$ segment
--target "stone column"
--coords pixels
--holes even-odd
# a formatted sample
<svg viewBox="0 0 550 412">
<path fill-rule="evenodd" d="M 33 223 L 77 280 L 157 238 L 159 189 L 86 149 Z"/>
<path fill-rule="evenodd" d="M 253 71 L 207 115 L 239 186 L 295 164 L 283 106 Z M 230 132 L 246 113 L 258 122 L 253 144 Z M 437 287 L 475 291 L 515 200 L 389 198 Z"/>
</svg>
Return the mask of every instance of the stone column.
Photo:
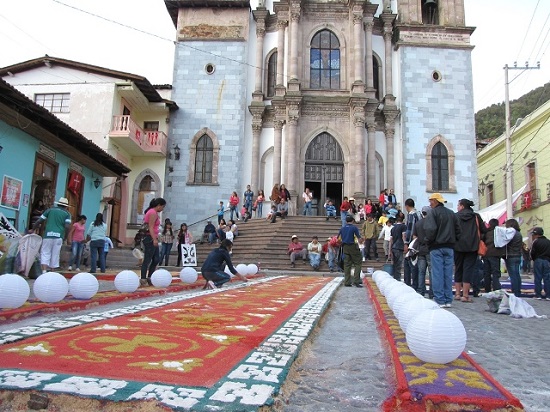
<svg viewBox="0 0 550 412">
<path fill-rule="evenodd" d="M 284 121 L 280 120 L 274 120 L 274 137 L 273 172 L 273 181 L 271 186 L 276 183 L 281 183 L 282 181 L 281 171 L 282 141 L 282 132 Z"/>
<path fill-rule="evenodd" d="M 285 45 L 285 29 L 289 21 L 280 19 L 277 23 L 278 32 L 277 55 L 277 74 L 276 85 L 284 85 L 284 65 L 285 49 L 284 51 Z"/>
<path fill-rule="evenodd" d="M 392 23 L 395 17 L 395 15 L 387 13 L 382 13 L 381 17 L 384 23 L 384 31 L 383 38 L 384 36 L 385 54 L 385 95 L 393 95 L 392 72 L 392 33 Z"/>
<path fill-rule="evenodd" d="M 393 127 L 393 124 L 391 125 L 386 124 L 386 133 L 385 131 L 386 139 L 386 168 L 387 180 L 386 187 L 391 188 L 395 188 L 394 158 L 394 139 L 395 131 Z"/>
<path fill-rule="evenodd" d="M 367 161 L 367 194 L 369 197 L 376 196 L 375 190 L 376 184 L 376 151 L 375 136 L 376 126 L 374 117 L 368 117 L 367 120 L 368 146 Z"/>
<path fill-rule="evenodd" d="M 372 63 L 373 59 L 372 34 L 374 22 L 373 21 L 373 16 L 366 16 L 365 28 L 366 34 L 366 53 L 365 57 L 366 63 L 366 86 L 368 90 L 374 89 L 374 82 L 373 67 Z"/>
<path fill-rule="evenodd" d="M 255 74 L 255 93 L 262 93 L 263 74 L 263 47 L 265 35 L 265 18 L 257 18 L 256 25 L 256 32 L 257 40 L 255 62 L 256 67 Z"/>
<path fill-rule="evenodd" d="M 359 105 L 354 107 L 353 120 L 355 134 L 354 141 L 355 139 L 354 150 L 355 153 L 354 158 L 354 163 L 352 167 L 354 171 L 354 180 L 353 182 L 354 198 L 361 199 L 365 197 L 365 170 L 366 166 L 365 157 L 365 114 L 364 107 Z"/>
<path fill-rule="evenodd" d="M 290 20 L 290 80 L 299 80 L 298 71 L 298 45 L 299 40 L 298 36 L 300 15 L 301 13 L 301 7 L 299 3 L 291 3 Z"/>
<path fill-rule="evenodd" d="M 284 183 L 289 191 L 297 189 L 298 185 L 297 177 L 300 175 L 298 170 L 299 166 L 298 157 L 299 152 L 298 137 L 299 104 L 291 104 L 286 107 L 288 107 L 288 135 L 286 140 L 287 144 L 286 151 L 286 174 Z"/>
<path fill-rule="evenodd" d="M 252 127 L 253 136 L 252 137 L 252 154 L 251 177 L 251 186 L 256 193 L 259 188 L 259 174 L 260 152 L 260 139 L 262 128 L 261 116 L 258 122 L 253 120 Z"/>
<path fill-rule="evenodd" d="M 354 53 L 354 60 L 355 82 L 362 82 L 364 74 L 363 45 L 362 27 L 363 23 L 363 10 L 361 5 L 355 5 L 353 11 L 353 28 L 355 48 Z"/>
</svg>

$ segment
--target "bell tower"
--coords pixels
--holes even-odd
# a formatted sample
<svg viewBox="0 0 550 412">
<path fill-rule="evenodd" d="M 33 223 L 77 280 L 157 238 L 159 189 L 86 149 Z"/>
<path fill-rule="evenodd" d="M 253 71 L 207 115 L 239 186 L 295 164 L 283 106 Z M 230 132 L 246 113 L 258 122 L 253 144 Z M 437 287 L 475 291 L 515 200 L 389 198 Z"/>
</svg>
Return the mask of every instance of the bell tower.
<svg viewBox="0 0 550 412">
<path fill-rule="evenodd" d="M 477 195 L 475 145 L 475 133 L 472 70 L 470 37 L 475 28 L 465 26 L 464 0 L 397 0 L 398 16 L 394 23 L 393 44 L 399 66 L 397 93 L 402 119 L 403 192 L 405 197 L 418 197 L 417 204 L 426 204 L 428 195 L 433 192 L 443 192 L 453 207 L 460 198 L 476 199 Z"/>
</svg>

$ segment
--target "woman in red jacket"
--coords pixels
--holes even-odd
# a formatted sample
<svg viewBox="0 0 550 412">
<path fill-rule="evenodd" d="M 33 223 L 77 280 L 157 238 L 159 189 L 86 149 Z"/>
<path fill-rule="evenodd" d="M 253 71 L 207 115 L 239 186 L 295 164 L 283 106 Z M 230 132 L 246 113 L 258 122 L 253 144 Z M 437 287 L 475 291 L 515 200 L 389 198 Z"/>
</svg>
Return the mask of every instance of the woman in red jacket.
<svg viewBox="0 0 550 412">
<path fill-rule="evenodd" d="M 234 213 L 236 214 L 237 220 L 240 220 L 239 216 L 238 207 L 240 200 L 238 196 L 236 191 L 234 191 L 230 197 L 229 200 L 230 216 L 230 220 L 234 220 Z"/>
</svg>

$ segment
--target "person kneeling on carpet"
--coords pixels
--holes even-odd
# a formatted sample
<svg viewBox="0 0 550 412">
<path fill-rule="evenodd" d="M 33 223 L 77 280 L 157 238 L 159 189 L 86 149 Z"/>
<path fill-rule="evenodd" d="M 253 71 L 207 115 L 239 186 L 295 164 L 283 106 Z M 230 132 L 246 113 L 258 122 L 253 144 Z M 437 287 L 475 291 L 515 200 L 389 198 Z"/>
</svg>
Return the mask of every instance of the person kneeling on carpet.
<svg viewBox="0 0 550 412">
<path fill-rule="evenodd" d="M 224 267 L 226 264 L 231 273 L 236 276 L 241 280 L 246 282 L 249 280 L 243 275 L 238 273 L 232 264 L 230 253 L 234 244 L 230 240 L 226 239 L 221 242 L 220 247 L 211 251 L 201 268 L 201 274 L 206 279 L 207 283 L 205 287 L 215 289 L 220 287 L 231 279 L 231 277 L 228 273 L 224 272 Z"/>
</svg>

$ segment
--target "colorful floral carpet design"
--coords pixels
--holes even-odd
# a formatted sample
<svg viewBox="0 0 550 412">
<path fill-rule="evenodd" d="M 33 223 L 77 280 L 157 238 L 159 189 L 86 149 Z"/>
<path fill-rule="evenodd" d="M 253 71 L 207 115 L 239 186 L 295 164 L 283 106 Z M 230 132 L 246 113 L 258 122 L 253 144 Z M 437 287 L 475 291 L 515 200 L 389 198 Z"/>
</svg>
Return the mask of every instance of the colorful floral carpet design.
<svg viewBox="0 0 550 412">
<path fill-rule="evenodd" d="M 96 397 L 111 401 L 153 399 L 173 408 L 200 410 L 223 409 L 255 410 L 262 405 L 271 403 L 301 346 L 326 308 L 342 278 L 278 277 L 254 280 L 246 284 L 231 285 L 227 288 L 172 296 L 124 308 L 50 321 L 34 326 L 0 332 L 0 390 L 25 389 Z"/>
<path fill-rule="evenodd" d="M 383 403 L 383 411 L 396 411 L 417 412 L 424 411 L 459 411 L 524 411 L 521 402 L 497 382 L 469 356 L 463 352 L 459 358 L 448 364 L 443 365 L 423 362 L 411 353 L 407 345 L 405 335 L 391 309 L 373 281 L 369 278 L 366 283 L 378 317 L 383 338 L 387 340 L 390 354 L 394 368 L 396 383 L 396 391 Z"/>
</svg>

